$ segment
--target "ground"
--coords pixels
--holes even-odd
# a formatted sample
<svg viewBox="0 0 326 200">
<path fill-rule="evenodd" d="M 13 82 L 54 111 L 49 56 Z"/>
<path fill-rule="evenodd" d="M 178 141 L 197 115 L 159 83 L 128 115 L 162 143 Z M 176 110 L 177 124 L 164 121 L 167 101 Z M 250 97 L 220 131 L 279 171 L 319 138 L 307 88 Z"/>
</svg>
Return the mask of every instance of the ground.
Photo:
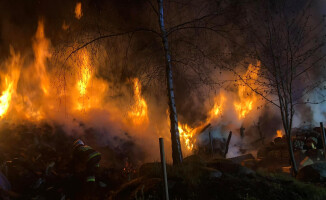
<svg viewBox="0 0 326 200">
<path fill-rule="evenodd" d="M 2 126 L 0 133 L 0 152 L 1 172 L 7 177 L 11 184 L 11 191 L 18 195 L 12 195 L 12 199 L 71 199 L 78 194 L 82 194 L 81 183 L 75 176 L 69 165 L 71 158 L 71 145 L 75 136 L 66 134 L 60 127 L 46 124 L 38 125 L 31 124 Z M 167 165 L 169 191 L 170 199 L 230 199 L 249 200 L 260 199 L 264 200 L 273 199 L 306 199 L 313 200 L 326 199 L 325 182 L 311 183 L 299 181 L 285 173 L 271 173 L 263 167 L 250 169 L 219 156 L 205 156 L 193 155 L 185 158 L 183 164 L 176 166 Z M 119 152 L 109 146 L 99 147 L 103 157 L 97 177 L 97 187 L 94 195 L 94 199 L 162 199 L 163 195 L 162 174 L 161 164 L 157 162 L 138 165 L 133 165 L 133 160 L 129 158 L 129 163 L 126 167 L 126 158 L 130 155 Z"/>
</svg>

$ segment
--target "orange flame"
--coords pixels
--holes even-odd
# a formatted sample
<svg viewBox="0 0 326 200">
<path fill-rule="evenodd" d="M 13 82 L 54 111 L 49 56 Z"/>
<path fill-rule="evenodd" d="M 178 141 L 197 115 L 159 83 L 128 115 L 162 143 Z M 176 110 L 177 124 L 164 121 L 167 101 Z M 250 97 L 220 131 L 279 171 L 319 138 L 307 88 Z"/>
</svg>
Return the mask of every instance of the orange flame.
<svg viewBox="0 0 326 200">
<path fill-rule="evenodd" d="M 79 55 L 78 58 L 81 63 L 79 67 L 80 71 L 79 69 L 78 75 L 79 79 L 77 82 L 76 86 L 80 96 L 80 98 L 78 98 L 77 105 L 77 110 L 81 110 L 86 109 L 87 105 L 86 107 L 85 97 L 87 92 L 88 85 L 90 81 L 92 74 L 91 67 L 90 65 L 88 51 L 86 50 L 82 50 Z M 80 101 L 81 98 L 81 103 Z"/>
<path fill-rule="evenodd" d="M 209 111 L 207 122 L 208 120 L 208 122 L 214 118 L 215 118 L 221 115 L 223 110 L 222 111 L 225 100 L 225 97 L 223 93 L 219 94 L 221 95 L 215 97 L 214 100 L 214 104 L 213 108 Z"/>
<path fill-rule="evenodd" d="M 44 28 L 44 24 L 43 20 L 39 20 L 38 22 L 38 26 L 37 30 L 33 44 L 33 48 L 35 56 L 35 63 L 36 71 L 40 80 L 41 84 L 41 88 L 44 94 L 47 95 L 49 94 L 50 83 L 48 77 L 45 62 L 46 64 L 46 59 L 50 58 L 52 56 L 49 52 L 50 41 L 46 38 L 45 39 Z"/>
<path fill-rule="evenodd" d="M 75 7 L 75 15 L 76 19 L 80 19 L 83 15 L 82 10 L 82 6 L 81 2 L 77 2 L 76 6 Z"/>
<path fill-rule="evenodd" d="M 182 141 L 183 141 L 186 146 L 187 149 L 189 150 L 193 150 L 194 144 L 196 141 L 196 139 L 194 137 L 195 129 L 190 128 L 187 124 L 184 124 L 178 123 L 178 128 L 181 140 Z"/>
<path fill-rule="evenodd" d="M 12 47 L 10 47 L 10 52 L 11 56 L 5 66 L 8 70 L 9 72 L 5 74 L 3 73 L 0 74 L 1 75 L 1 79 L 4 80 L 2 87 L 4 89 L 1 94 L 0 99 L 0 117 L 3 118 L 6 114 L 7 113 L 11 103 L 13 96 L 16 91 L 17 85 L 19 79 L 20 73 L 20 63 L 21 65 L 20 55 L 15 53 Z"/>
<path fill-rule="evenodd" d="M 131 111 L 127 112 L 129 117 L 135 125 L 138 125 L 149 122 L 148 121 L 148 117 L 147 104 L 145 100 L 141 95 L 141 85 L 137 77 L 133 80 L 134 86 L 134 99 L 135 103 L 134 104 L 131 108 Z"/>
<path fill-rule="evenodd" d="M 180 139 L 184 144 L 186 147 L 186 149 L 192 151 L 194 147 L 196 140 L 195 136 L 198 130 L 202 129 L 206 124 L 211 122 L 211 120 L 215 119 L 220 116 L 222 115 L 223 110 L 223 106 L 225 102 L 226 99 L 223 93 L 220 93 L 219 95 L 214 98 L 214 104 L 213 108 L 209 111 L 208 116 L 205 123 L 200 123 L 197 127 L 193 128 L 187 124 L 181 124 L 179 121 L 178 125 L 178 129 L 180 134 Z"/>
<path fill-rule="evenodd" d="M 104 96 L 107 90 L 107 84 L 104 80 L 100 79 L 95 76 L 95 70 L 91 63 L 90 55 L 87 49 L 83 49 L 78 53 L 77 58 L 77 66 L 73 62 L 75 68 L 77 72 L 77 80 L 75 83 L 75 88 L 72 88 L 71 92 L 72 96 L 75 106 L 74 108 L 80 111 L 82 110 L 85 111 L 95 108 L 99 108 L 103 106 L 103 102 Z"/>
<path fill-rule="evenodd" d="M 283 133 L 282 130 L 277 130 L 276 133 L 276 137 L 281 137 L 282 138 L 283 137 Z"/>
<path fill-rule="evenodd" d="M 235 110 L 237 111 L 239 119 L 241 119 L 245 118 L 248 113 L 252 110 L 257 100 L 257 96 L 248 86 L 243 84 L 244 85 L 239 85 L 238 90 L 238 94 L 240 101 L 238 101 L 234 102 Z M 258 77 L 258 73 L 260 69 L 260 61 L 259 63 L 258 61 L 257 66 L 255 66 L 251 64 L 249 65 L 247 71 L 244 75 L 243 78 L 246 82 L 248 85 L 252 86 L 257 79 Z"/>
<path fill-rule="evenodd" d="M 6 88 L 2 93 L 2 94 L 0 98 L 0 117 L 4 117 L 8 110 L 12 99 L 12 96 L 16 89 L 17 82 L 19 78 L 19 75 L 20 71 L 18 70 L 13 70 L 11 74 L 12 75 L 5 75 L 5 82 L 4 87 Z"/>
<path fill-rule="evenodd" d="M 84 96 L 86 93 L 88 84 L 91 77 L 91 72 L 90 68 L 88 52 L 86 51 L 82 51 L 81 57 L 82 63 L 80 74 L 80 78 L 77 84 L 78 89 L 81 96 Z"/>
</svg>

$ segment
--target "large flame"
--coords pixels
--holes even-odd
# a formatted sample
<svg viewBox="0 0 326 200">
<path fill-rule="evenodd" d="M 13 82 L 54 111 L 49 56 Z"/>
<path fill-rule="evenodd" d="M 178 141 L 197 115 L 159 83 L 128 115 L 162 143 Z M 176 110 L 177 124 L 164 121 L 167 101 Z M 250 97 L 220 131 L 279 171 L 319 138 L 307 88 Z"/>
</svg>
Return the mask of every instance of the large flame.
<svg viewBox="0 0 326 200">
<path fill-rule="evenodd" d="M 0 73 L 1 77 L 2 83 L 1 87 L 3 90 L 0 97 L 0 117 L 2 118 L 6 115 L 8 111 L 14 94 L 15 94 L 20 74 L 20 70 L 21 64 L 20 55 L 15 53 L 12 47 L 11 46 L 10 51 L 11 56 L 5 64 L 4 68 L 7 68 L 7 73 Z"/>
<path fill-rule="evenodd" d="M 0 98 L 0 115 L 2 118 L 7 111 L 8 110 L 12 95 L 13 91 L 13 83 L 12 81 L 8 81 L 8 77 L 6 77 L 5 80 L 5 84 L 7 85 L 7 89 L 6 90 L 2 92 L 2 94 Z"/>
<path fill-rule="evenodd" d="M 181 142 L 183 142 L 187 150 L 193 150 L 194 148 L 194 144 L 196 143 L 196 139 L 195 136 L 197 132 L 197 130 L 201 130 L 202 128 L 213 120 L 217 119 L 218 117 L 222 115 L 223 109 L 224 104 L 226 99 L 224 93 L 221 93 L 215 97 L 214 100 L 214 105 L 212 109 L 208 112 L 208 116 L 205 122 L 201 122 L 199 125 L 194 128 L 187 124 L 178 123 L 178 128 L 180 135 Z"/>
<path fill-rule="evenodd" d="M 48 95 L 49 93 L 50 84 L 46 68 L 46 60 L 52 56 L 49 52 L 50 41 L 46 38 L 45 39 L 44 28 L 44 24 L 43 20 L 39 20 L 38 22 L 38 26 L 33 44 L 33 48 L 35 56 L 35 64 L 36 72 L 38 76 L 40 79 L 41 88 L 45 95 Z"/>
<path fill-rule="evenodd" d="M 12 70 L 11 74 L 9 74 L 5 75 L 4 79 L 5 79 L 4 87 L 5 89 L 2 93 L 0 99 L 0 117 L 4 117 L 8 110 L 12 99 L 12 97 L 16 89 L 17 82 L 19 78 L 20 71 L 16 69 L 12 69 Z"/>
<path fill-rule="evenodd" d="M 12 112 L 11 116 L 17 115 L 23 119 L 36 120 L 47 119 L 51 120 L 61 118 L 63 112 L 75 119 L 80 119 L 83 113 L 88 113 L 83 116 L 89 116 L 98 114 L 97 110 L 109 113 L 105 116 L 129 123 L 127 129 L 131 127 L 129 132 L 141 130 L 149 124 L 148 104 L 142 94 L 142 85 L 138 78 L 132 79 L 133 87 L 133 104 L 127 112 L 127 117 L 120 115 L 121 111 L 126 115 L 126 111 L 108 100 L 111 96 L 108 93 L 108 88 L 113 88 L 115 86 L 109 87 L 110 82 L 103 78 L 97 76 L 98 69 L 96 63 L 90 62 L 96 59 L 96 55 L 87 50 L 87 48 L 81 49 L 71 56 L 72 58 L 66 62 L 63 70 L 65 74 L 63 79 L 58 80 L 58 85 L 54 85 L 53 80 L 59 79 L 55 70 L 61 71 L 61 67 L 47 67 L 48 61 L 51 61 L 51 44 L 49 39 L 45 37 L 44 26 L 43 20 L 39 20 L 38 27 L 35 35 L 33 38 L 33 51 L 35 59 L 27 63 L 27 67 L 20 67 L 19 64 L 12 64 L 0 69 L 8 69 L 5 73 L 0 71 L 0 117 L 2 118 Z M 226 108 L 229 95 L 222 92 L 214 98 L 214 104 L 211 109 L 207 112 L 207 118 L 195 126 L 180 122 L 178 124 L 181 141 L 185 150 L 192 151 L 195 147 L 197 129 L 201 131 L 203 127 L 222 116 Z M 256 95 L 245 85 L 240 85 L 238 89 L 238 94 L 239 100 L 234 102 L 235 108 L 240 118 L 244 118 L 253 108 L 257 100 Z M 253 84 L 254 80 L 258 79 L 259 63 L 257 66 L 249 65 L 247 72 L 243 75 L 243 79 L 247 80 L 249 84 Z M 77 3 L 75 13 L 78 20 L 82 16 L 81 3 Z M 166 133 L 166 130 L 161 128 L 159 131 Z M 19 79 L 19 88 L 16 87 Z M 23 71 L 16 70 L 17 67 Z M 50 86 L 50 80 L 53 82 Z"/>
<path fill-rule="evenodd" d="M 247 84 L 243 84 L 239 85 L 238 89 L 238 93 L 239 101 L 235 101 L 234 104 L 236 112 L 237 111 L 239 119 L 241 119 L 245 118 L 248 113 L 252 110 L 257 101 L 257 97 L 256 93 L 251 90 L 252 89 L 248 87 L 248 85 L 253 86 L 258 77 L 258 73 L 260 69 L 260 62 L 258 62 L 256 66 L 251 64 L 248 67 L 247 71 L 242 78 L 243 78 L 246 83 Z"/>
<path fill-rule="evenodd" d="M 107 91 L 107 84 L 104 80 L 100 79 L 95 76 L 95 69 L 91 63 L 91 55 L 87 49 L 82 49 L 76 56 L 77 61 L 73 63 L 76 72 L 76 76 L 77 80 L 75 83 L 75 88 L 71 88 L 70 95 L 74 102 L 74 108 L 79 111 L 85 111 L 89 110 L 93 108 L 99 108 L 103 106 L 103 101 L 105 94 Z"/>
<path fill-rule="evenodd" d="M 86 94 L 87 87 L 89 83 L 91 76 L 91 70 L 89 60 L 89 56 L 87 51 L 85 50 L 84 49 L 81 53 L 80 59 L 82 60 L 81 68 L 79 69 L 81 69 L 79 75 L 80 73 L 80 78 L 78 82 L 77 81 L 77 85 L 80 95 L 83 96 Z"/>
<path fill-rule="evenodd" d="M 193 129 L 189 126 L 186 124 L 184 124 L 178 123 L 178 128 L 180 136 L 181 142 L 182 140 L 188 150 L 193 150 L 194 146 L 194 144 L 196 141 L 195 136 L 194 138 L 195 133 L 195 129 Z"/>
<path fill-rule="evenodd" d="M 141 85 L 137 77 L 134 80 L 133 78 L 134 90 L 134 104 L 131 108 L 131 109 L 128 113 L 129 118 L 130 118 L 135 125 L 138 125 L 143 124 L 148 122 L 148 115 L 147 104 L 145 100 L 141 95 Z"/>
<path fill-rule="evenodd" d="M 78 102 L 77 105 L 77 109 L 80 110 L 84 109 L 85 107 L 85 97 L 91 76 L 92 75 L 90 65 L 88 52 L 86 50 L 82 50 L 79 56 L 80 61 L 81 59 L 81 64 L 79 73 L 79 79 L 77 83 L 77 88 L 79 92 L 81 98 L 81 102 Z"/>
</svg>

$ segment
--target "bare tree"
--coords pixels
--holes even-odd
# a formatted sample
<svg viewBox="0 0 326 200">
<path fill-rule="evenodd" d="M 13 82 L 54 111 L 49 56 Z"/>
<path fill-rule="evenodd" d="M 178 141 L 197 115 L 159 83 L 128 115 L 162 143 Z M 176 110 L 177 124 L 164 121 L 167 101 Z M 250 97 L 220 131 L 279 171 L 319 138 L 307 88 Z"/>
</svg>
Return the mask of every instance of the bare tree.
<svg viewBox="0 0 326 200">
<path fill-rule="evenodd" d="M 141 26 L 113 32 L 111 27 L 111 32 L 99 31 L 98 35 L 93 37 L 89 37 L 85 40 L 81 40 L 80 45 L 71 50 L 69 56 L 64 60 L 67 60 L 78 51 L 102 40 L 106 39 L 129 36 L 129 40 L 141 34 L 153 34 L 154 36 L 150 42 L 154 43 L 156 46 L 154 52 L 164 58 L 165 66 L 165 78 L 167 91 L 171 130 L 172 156 L 174 164 L 182 163 L 183 158 L 181 148 L 178 126 L 178 119 L 176 107 L 173 80 L 173 72 L 176 65 L 182 63 L 183 66 L 187 66 L 200 76 L 201 80 L 204 73 L 198 73 L 202 70 L 194 67 L 193 62 L 184 62 L 187 58 L 191 60 L 189 55 L 183 55 L 182 61 L 178 62 L 177 56 L 173 55 L 170 43 L 175 43 L 181 38 L 192 38 L 201 37 L 196 33 L 200 31 L 218 32 L 222 29 L 224 34 L 227 34 L 225 30 L 226 23 L 224 23 L 225 19 L 221 20 L 217 19 L 225 14 L 223 7 L 228 7 L 229 4 L 224 5 L 219 9 L 217 9 L 222 1 L 211 1 L 214 3 L 215 7 L 208 3 L 202 8 L 197 7 L 203 2 L 195 1 L 169 1 L 157 0 L 157 4 L 153 4 L 153 0 L 148 0 L 145 4 L 150 6 L 152 13 L 144 13 L 144 15 L 155 16 L 157 17 L 157 26 L 153 26 L 150 22 L 148 26 L 139 25 Z M 170 9 L 175 9 L 179 6 L 184 8 L 183 12 L 177 10 L 173 10 L 174 16 L 166 16 L 163 11 Z M 190 47 L 196 50 L 197 46 L 192 44 L 187 44 L 188 46 L 182 49 L 186 49 Z M 155 37 L 162 39 L 160 44 L 155 43 Z M 172 19 L 168 23 L 168 28 L 166 28 L 166 18 Z M 163 50 L 161 54 L 156 52 L 158 51 L 157 45 Z M 159 70 L 152 70 L 156 72 L 161 70 L 161 66 Z M 170 6 L 170 4 L 176 5 L 178 6 Z M 206 77 L 204 81 L 208 81 Z M 185 16 L 182 15 L 185 11 Z"/>
<path fill-rule="evenodd" d="M 172 153 L 173 163 L 176 164 L 182 163 L 183 158 L 182 155 L 179 132 L 178 127 L 178 121 L 176 108 L 175 104 L 174 93 L 173 82 L 172 67 L 172 63 L 170 50 L 168 40 L 167 33 L 165 29 L 164 19 L 163 4 L 163 0 L 157 0 L 159 11 L 159 22 L 161 33 L 162 43 L 164 48 L 166 67 L 166 74 L 168 101 L 170 117 L 171 135 L 172 149 Z"/>
<path fill-rule="evenodd" d="M 312 18 L 310 11 L 311 2 L 283 1 L 270 1 L 266 0 L 258 3 L 254 10 L 250 10 L 252 19 L 247 21 L 249 37 L 249 47 L 253 47 L 249 56 L 261 62 L 258 76 L 261 77 L 252 84 L 253 79 L 250 77 L 241 77 L 233 68 L 227 68 L 234 72 L 242 82 L 268 102 L 274 105 L 279 109 L 287 142 L 293 172 L 295 176 L 298 170 L 293 150 L 292 139 L 292 135 L 293 119 L 296 105 L 304 102 L 303 97 L 320 83 L 320 80 L 307 80 L 312 70 L 317 71 L 321 65 L 325 58 L 325 53 L 321 51 L 324 46 L 324 36 L 321 34 L 323 30 L 321 24 L 321 20 L 316 20 Z M 306 103 L 319 103 L 317 102 L 305 102 Z"/>
</svg>

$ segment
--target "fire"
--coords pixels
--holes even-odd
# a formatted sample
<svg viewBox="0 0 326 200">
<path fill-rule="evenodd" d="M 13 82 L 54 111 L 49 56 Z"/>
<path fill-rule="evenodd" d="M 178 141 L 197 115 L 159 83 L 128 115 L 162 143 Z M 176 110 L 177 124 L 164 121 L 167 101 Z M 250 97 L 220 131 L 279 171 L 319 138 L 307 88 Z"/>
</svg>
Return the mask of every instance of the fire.
<svg viewBox="0 0 326 200">
<path fill-rule="evenodd" d="M 88 85 L 91 77 L 91 71 L 89 61 L 89 57 L 87 51 L 83 51 L 81 55 L 82 64 L 80 74 L 80 78 L 78 82 L 77 81 L 77 85 L 80 95 L 83 96 L 86 94 L 87 88 Z"/>
<path fill-rule="evenodd" d="M 238 101 L 234 102 L 235 110 L 237 111 L 239 119 L 243 119 L 253 108 L 257 100 L 257 96 L 247 85 L 243 84 L 244 85 L 239 85 L 238 90 L 238 94 L 240 101 Z M 243 78 L 246 82 L 248 85 L 252 86 L 257 79 L 258 77 L 258 73 L 260 69 L 260 61 L 259 63 L 258 61 L 257 66 L 255 66 L 251 64 L 249 65 L 247 71 L 244 75 Z"/>
<path fill-rule="evenodd" d="M 198 130 L 202 129 L 204 126 L 211 122 L 211 120 L 215 119 L 222 114 L 223 110 L 223 106 L 225 102 L 226 99 L 223 93 L 220 93 L 219 95 L 214 98 L 214 105 L 212 109 L 208 112 L 208 116 L 205 122 L 200 123 L 199 125 L 194 128 L 193 128 L 187 124 L 181 124 L 179 121 L 178 125 L 178 129 L 180 134 L 180 138 L 186 147 L 186 149 L 192 151 L 194 147 L 196 140 L 195 136 Z"/>
<path fill-rule="evenodd" d="M 6 88 L 2 93 L 1 97 L 0 98 L 0 117 L 3 117 L 7 112 L 9 108 L 11 102 L 12 96 L 15 91 L 15 86 L 17 83 L 17 77 L 19 77 L 19 71 L 15 71 L 11 74 L 13 74 L 13 78 L 8 75 L 5 76 L 5 88 Z"/>
<path fill-rule="evenodd" d="M 4 68 L 7 68 L 7 73 L 2 73 L 0 74 L 1 78 L 1 84 L 3 90 L 0 97 L 0 117 L 3 118 L 7 113 L 9 109 L 12 102 L 13 96 L 16 92 L 17 85 L 20 75 L 21 62 L 20 55 L 15 53 L 12 47 L 10 47 L 10 52 L 11 56 L 9 60 L 5 63 Z"/>
<path fill-rule="evenodd" d="M 82 6 L 81 2 L 77 2 L 75 9 L 75 15 L 76 19 L 80 19 L 83 15 L 82 10 Z"/>
<path fill-rule="evenodd" d="M 129 118 L 132 119 L 132 122 L 137 125 L 143 124 L 144 123 L 148 121 L 148 117 L 147 104 L 145 100 L 141 95 L 141 85 L 137 77 L 133 80 L 134 86 L 134 100 L 135 102 L 131 109 L 128 113 Z"/>
<path fill-rule="evenodd" d="M 283 138 L 281 137 L 283 137 L 283 133 L 282 130 L 277 130 L 276 132 L 276 136 L 279 137 Z"/>
<path fill-rule="evenodd" d="M 223 93 L 219 94 L 221 95 L 215 97 L 214 100 L 214 105 L 212 109 L 210 111 L 208 115 L 209 116 L 207 120 L 207 121 L 211 121 L 210 120 L 219 116 L 223 113 L 222 112 L 223 105 L 225 101 L 225 97 Z"/>
<path fill-rule="evenodd" d="M 193 150 L 194 145 L 195 141 L 196 141 L 194 137 L 195 129 L 190 128 L 187 124 L 184 124 L 178 123 L 178 128 L 181 140 L 184 141 L 185 144 L 187 149 L 189 150 Z"/>
<path fill-rule="evenodd" d="M 87 49 L 83 49 L 78 53 L 77 58 L 76 56 L 77 61 L 72 63 L 75 70 L 77 80 L 74 82 L 75 86 L 74 88 L 70 88 L 70 94 L 75 106 L 74 105 L 74 109 L 79 111 L 84 110 L 82 111 L 87 111 L 91 109 L 103 108 L 104 105 L 103 100 L 108 88 L 108 85 L 106 81 L 95 76 L 96 72 L 95 68 L 91 62 L 91 55 Z"/>
<path fill-rule="evenodd" d="M 87 89 L 92 75 L 91 67 L 89 59 L 89 55 L 87 50 L 82 50 L 78 57 L 78 58 L 80 62 L 80 66 L 78 66 L 79 70 L 78 71 L 78 79 L 76 86 L 79 93 L 80 98 L 78 98 L 77 103 L 77 110 L 85 110 L 88 106 L 85 104 L 89 102 L 86 102 L 87 99 L 85 98 L 87 93 Z"/>
<path fill-rule="evenodd" d="M 38 76 L 40 79 L 41 88 L 44 94 L 47 95 L 49 94 L 50 83 L 49 80 L 47 73 L 46 66 L 45 64 L 47 59 L 51 57 L 51 55 L 49 52 L 50 41 L 46 38 L 45 39 L 44 28 L 44 24 L 43 20 L 39 20 L 38 22 L 38 26 L 36 34 L 34 40 L 33 44 L 33 48 L 35 56 L 35 64 L 36 72 Z"/>
</svg>

